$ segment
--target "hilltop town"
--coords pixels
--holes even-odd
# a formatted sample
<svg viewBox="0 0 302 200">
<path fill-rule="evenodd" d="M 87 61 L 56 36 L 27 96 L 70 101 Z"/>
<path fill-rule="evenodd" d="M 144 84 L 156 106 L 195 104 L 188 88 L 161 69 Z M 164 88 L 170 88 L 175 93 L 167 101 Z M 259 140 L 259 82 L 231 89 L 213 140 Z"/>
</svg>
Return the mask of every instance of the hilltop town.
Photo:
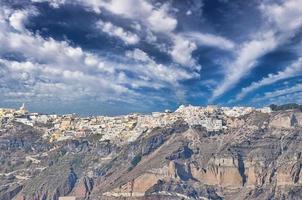
<svg viewBox="0 0 302 200">
<path fill-rule="evenodd" d="M 137 138 L 142 134 L 156 127 L 161 127 L 171 125 L 177 121 L 182 119 L 191 126 L 200 125 L 210 132 L 214 132 L 226 130 L 230 127 L 234 126 L 232 118 L 238 118 L 252 112 L 270 113 L 271 109 L 268 107 L 257 109 L 250 107 L 225 107 L 209 106 L 203 107 L 190 105 L 186 106 L 182 105 L 174 112 L 167 110 L 163 112 L 154 112 L 150 115 L 136 114 L 132 114 L 113 117 L 103 116 L 85 117 L 81 118 L 74 114 L 60 115 L 49 115 L 29 112 L 24 104 L 18 109 L 14 109 L 0 108 L 0 127 L 11 122 L 21 123 L 25 125 L 40 129 L 44 133 L 43 138 L 48 139 L 50 142 L 55 141 L 60 141 L 68 139 L 86 137 L 89 135 L 99 135 L 101 140 L 111 140 L 122 143 L 134 141 Z"/>
<path fill-rule="evenodd" d="M 66 115 L 49 115 L 29 112 L 24 104 L 18 109 L 0 108 L 0 200 L 7 200 L 109 200 L 120 199 L 131 200 L 160 199 L 175 200 L 192 199 L 222 200 L 245 199 L 249 200 L 268 199 L 302 199 L 302 128 L 302 113 L 299 105 L 292 104 L 260 108 L 244 107 L 220 107 L 211 105 L 206 107 L 183 105 L 174 111 L 168 110 L 146 114 L 132 114 L 112 117 L 106 116 L 80 117 L 74 114 Z"/>
</svg>

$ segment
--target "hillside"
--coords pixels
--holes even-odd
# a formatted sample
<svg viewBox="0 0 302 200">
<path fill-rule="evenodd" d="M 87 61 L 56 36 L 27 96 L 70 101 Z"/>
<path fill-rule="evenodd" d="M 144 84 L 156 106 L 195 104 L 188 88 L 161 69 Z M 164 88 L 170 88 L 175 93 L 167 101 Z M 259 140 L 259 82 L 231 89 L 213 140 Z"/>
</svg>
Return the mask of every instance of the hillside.
<svg viewBox="0 0 302 200">
<path fill-rule="evenodd" d="M 58 200 L 65 196 L 75 199 L 109 200 L 120 199 L 155 199 L 209 199 L 213 200 L 272 199 L 302 199 L 302 128 L 302 112 L 298 110 L 288 110 L 272 111 L 267 108 L 259 109 L 239 107 L 233 108 L 220 108 L 212 106 L 204 107 L 183 106 L 174 112 L 156 113 L 152 115 L 133 115 L 108 118 L 104 117 L 82 118 L 74 116 L 47 116 L 42 124 L 38 114 L 34 119 L 32 114 L 25 110 L 19 111 L 11 111 L 3 115 L 1 119 L 0 142 L 0 200 Z"/>
</svg>

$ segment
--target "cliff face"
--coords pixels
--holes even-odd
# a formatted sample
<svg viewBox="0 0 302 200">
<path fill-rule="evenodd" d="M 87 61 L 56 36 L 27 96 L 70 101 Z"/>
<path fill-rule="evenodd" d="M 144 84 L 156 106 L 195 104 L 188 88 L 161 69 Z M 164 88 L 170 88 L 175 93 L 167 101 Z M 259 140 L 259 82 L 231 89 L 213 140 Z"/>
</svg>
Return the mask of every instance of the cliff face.
<svg viewBox="0 0 302 200">
<path fill-rule="evenodd" d="M 224 122 L 229 128 L 211 133 L 201 126 L 189 126 L 185 121 L 180 119 L 171 125 L 155 128 L 146 132 L 134 141 L 127 144 L 120 145 L 113 141 L 96 141 L 88 137 L 60 142 L 50 143 L 42 139 L 42 133 L 33 128 L 14 124 L 14 128 L 1 132 L 0 142 L 1 154 L 0 199 L 13 199 L 32 200 L 49 199 L 56 200 L 63 196 L 73 196 L 81 199 L 204 199 L 302 199 L 302 112 L 292 110 L 265 114 L 258 112 L 253 112 L 237 118 L 225 118 Z"/>
</svg>

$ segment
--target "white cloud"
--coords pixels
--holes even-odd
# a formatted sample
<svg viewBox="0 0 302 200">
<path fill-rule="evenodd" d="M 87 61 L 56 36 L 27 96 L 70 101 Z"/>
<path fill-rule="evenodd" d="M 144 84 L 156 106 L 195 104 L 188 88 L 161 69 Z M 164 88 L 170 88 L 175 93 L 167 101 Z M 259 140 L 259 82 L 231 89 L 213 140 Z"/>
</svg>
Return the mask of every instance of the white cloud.
<svg viewBox="0 0 302 200">
<path fill-rule="evenodd" d="M 302 84 L 298 84 L 281 90 L 277 90 L 272 92 L 269 92 L 265 93 L 265 98 L 272 98 L 280 96 L 282 96 L 293 93 L 302 91 Z"/>
<path fill-rule="evenodd" d="M 49 95 L 59 98 L 63 99 L 70 98 L 74 98 L 74 99 L 82 97 L 86 95 L 92 96 L 98 93 L 101 95 L 105 95 L 112 92 L 112 95 L 125 94 L 130 93 L 129 89 L 121 85 L 114 83 L 110 78 L 102 77 L 101 74 L 96 75 L 77 70 L 70 70 L 55 66 L 56 65 L 35 63 L 28 61 L 20 62 L 16 61 L 12 61 L 1 59 L 0 62 L 1 66 L 6 69 L 6 75 L 3 81 L 6 83 L 14 82 L 9 87 L 11 91 L 15 91 L 23 93 L 25 92 L 29 92 L 33 95 L 39 96 L 41 94 L 48 94 L 49 89 L 44 91 L 37 90 L 37 87 L 41 87 L 41 84 L 50 88 L 54 85 L 54 86 L 59 85 L 68 89 L 69 88 L 73 88 L 73 92 L 71 89 L 68 94 L 66 90 L 54 93 L 49 93 Z"/>
<path fill-rule="evenodd" d="M 263 4 L 262 3 L 261 8 L 265 16 L 273 23 L 277 26 L 279 30 L 284 31 L 294 31 L 302 26 L 302 0 L 283 0 L 281 4 Z"/>
<path fill-rule="evenodd" d="M 124 17 L 141 21 L 150 28 L 154 31 L 161 32 L 170 32 L 174 30 L 177 24 L 177 20 L 168 14 L 168 8 L 167 4 L 162 5 L 159 9 L 155 7 L 150 3 L 146 0 L 127 0 L 119 1 L 121 0 L 100 1 L 86 0 L 81 2 L 92 7 L 95 10 L 99 10 L 103 8 L 117 15 L 125 16 Z"/>
<path fill-rule="evenodd" d="M 140 40 L 140 38 L 135 34 L 128 31 L 126 31 L 121 27 L 117 27 L 119 26 L 114 25 L 110 22 L 104 22 L 100 20 L 100 21 L 97 22 L 97 27 L 102 31 L 108 34 L 108 35 L 117 37 L 122 40 L 127 44 L 137 44 Z"/>
<path fill-rule="evenodd" d="M 37 3 L 45 2 L 49 2 L 49 3 L 52 7 L 57 8 L 62 4 L 66 3 L 68 1 L 66 0 L 31 0 L 32 2 Z"/>
<path fill-rule="evenodd" d="M 192 42 L 174 33 L 173 32 L 177 25 L 177 19 L 169 15 L 169 4 L 163 4 L 158 8 L 154 6 L 146 0 L 126 0 L 122 3 L 118 0 L 112 0 L 104 4 L 99 6 L 104 8 L 112 12 L 112 13 L 124 16 L 128 18 L 140 21 L 145 27 L 152 31 L 147 34 L 147 41 L 151 42 L 151 43 L 156 41 L 156 37 L 152 32 L 164 34 L 172 39 L 172 46 L 170 51 L 166 49 L 161 45 L 157 45 L 161 51 L 168 53 L 172 56 L 173 61 L 182 65 L 191 67 L 195 65 L 195 61 L 192 57 L 192 52 L 197 48 L 194 42 Z"/>
<path fill-rule="evenodd" d="M 168 51 L 161 45 L 157 45 L 160 49 L 160 50 L 170 54 L 173 60 L 179 64 L 191 67 L 195 65 L 195 61 L 192 57 L 192 52 L 196 49 L 196 45 L 192 42 L 174 33 L 173 32 L 177 25 L 177 19 L 169 14 L 169 4 L 164 4 L 158 7 L 153 6 L 149 1 L 145 0 L 123 0 L 122 2 L 119 0 L 113 0 L 109 1 L 101 1 L 97 3 L 93 1 L 88 1 L 85 3 L 93 6 L 93 10 L 100 9 L 102 8 L 108 10 L 113 13 L 127 18 L 141 22 L 151 32 L 147 32 L 147 36 L 146 40 L 152 43 L 154 43 L 157 39 L 153 32 L 167 35 L 170 38 L 172 38 L 172 50 Z"/>
<path fill-rule="evenodd" d="M 191 10 L 187 10 L 186 15 L 189 15 L 187 16 L 192 15 L 192 11 Z"/>
<path fill-rule="evenodd" d="M 79 2 L 92 8 L 95 12 L 100 12 L 101 9 L 105 9 L 108 10 L 113 13 L 118 15 L 122 15 L 128 18 L 137 18 L 142 16 L 147 15 L 151 12 L 152 12 L 153 7 L 151 4 L 144 0 L 126 0 L 122 1 L 116 0 L 108 0 L 110 1 L 101 0 L 97 1 L 93 0 L 76 0 Z"/>
<path fill-rule="evenodd" d="M 235 61 L 228 66 L 225 70 L 225 77 L 223 81 L 213 92 L 211 100 L 213 100 L 220 96 L 230 89 L 236 84 L 244 77 L 248 75 L 251 70 L 255 67 L 257 62 L 261 57 L 274 50 L 296 34 L 296 32 L 302 25 L 301 16 L 302 18 L 301 5 L 301 0 L 284 0 L 279 4 L 275 3 L 271 4 L 265 4 L 261 5 L 261 10 L 268 20 L 266 29 L 260 31 L 260 34 L 253 39 L 249 41 L 244 43 L 237 51 L 237 57 Z"/>
<path fill-rule="evenodd" d="M 34 2 L 48 2 L 55 7 L 65 3 L 69 3 L 73 4 L 75 3 L 79 3 L 91 9 L 97 13 L 100 13 L 102 9 L 106 9 L 114 14 L 123 16 L 123 17 L 137 20 L 141 21 L 149 27 L 154 31 L 163 32 L 170 32 L 174 30 L 177 24 L 177 20 L 173 17 L 168 14 L 168 5 L 164 4 L 158 8 L 152 5 L 149 1 L 145 0 L 86 0 L 31 0 Z"/>
<path fill-rule="evenodd" d="M 143 51 L 139 49 L 134 49 L 136 50 L 126 52 L 126 56 L 135 60 L 140 64 L 136 66 L 136 72 L 139 72 L 138 76 L 144 77 L 146 77 L 142 79 L 149 80 L 156 80 L 157 83 L 164 82 L 168 83 L 172 85 L 178 85 L 178 82 L 182 80 L 186 80 L 195 78 L 199 78 L 199 74 L 182 69 L 172 65 L 168 66 L 156 63 L 153 59 L 148 56 L 148 54 Z M 153 83 L 148 83 L 151 84 Z"/>
<path fill-rule="evenodd" d="M 174 66 L 168 66 L 157 63 L 145 53 L 140 50 L 135 50 L 132 55 L 125 58 L 117 58 L 116 62 L 92 52 L 88 52 L 78 47 L 71 46 L 68 42 L 62 41 L 57 41 L 51 38 L 44 38 L 39 35 L 31 33 L 27 30 L 24 30 L 24 25 L 20 22 L 26 22 L 24 17 L 14 29 L 9 22 L 9 18 L 20 11 L 16 11 L 0 8 L 0 75 L 2 74 L 0 82 L 0 95 L 3 100 L 14 100 L 13 96 L 22 98 L 43 99 L 75 100 L 79 98 L 96 98 L 103 102 L 112 100 L 119 101 L 136 102 L 143 99 L 152 103 L 152 99 L 159 98 L 163 98 L 155 95 L 149 98 L 142 97 L 149 94 L 138 93 L 136 89 L 144 88 L 159 89 L 165 88 L 170 89 L 178 86 L 180 81 L 198 77 L 198 75 L 188 70 L 180 69 Z M 9 53 L 23 56 L 24 61 L 14 61 L 1 58 L 3 54 Z M 19 31 L 14 30 L 17 26 Z"/>
<path fill-rule="evenodd" d="M 206 34 L 198 32 L 188 32 L 183 35 L 191 39 L 200 45 L 214 47 L 226 50 L 230 50 L 234 49 L 235 45 L 233 42 L 223 37 L 211 34 Z"/>
<path fill-rule="evenodd" d="M 126 56 L 135 60 L 145 62 L 152 62 L 152 60 L 148 55 L 148 54 L 143 51 L 139 49 L 135 49 L 132 51 L 128 51 L 126 52 Z"/>
<path fill-rule="evenodd" d="M 262 35 L 259 39 L 255 39 L 245 43 L 237 51 L 237 58 L 234 63 L 230 64 L 230 66 L 226 68 L 225 77 L 223 81 L 213 92 L 212 100 L 218 97 L 231 88 L 242 78 L 248 74 L 252 68 L 254 68 L 257 62 L 258 58 L 263 56 L 277 47 L 278 43 L 272 33 L 269 32 Z"/>
<path fill-rule="evenodd" d="M 244 98 L 247 94 L 261 87 L 272 84 L 281 80 L 282 80 L 300 75 L 301 75 L 302 71 L 302 58 L 299 58 L 298 60 L 291 65 L 287 67 L 283 70 L 278 72 L 275 74 L 270 74 L 266 77 L 262 78 L 260 81 L 254 82 L 247 87 L 243 88 L 240 93 L 236 96 L 236 100 L 240 100 Z"/>
<path fill-rule="evenodd" d="M 195 43 L 173 32 L 177 25 L 177 19 L 169 14 L 169 4 L 163 4 L 158 8 L 154 6 L 146 0 L 126 0 L 122 2 L 118 0 L 112 0 L 105 3 L 98 4 L 99 8 L 104 8 L 110 11 L 115 14 L 139 21 L 150 30 L 152 31 L 147 34 L 147 41 L 152 42 L 156 41 L 156 38 L 153 33 L 152 32 L 161 33 L 166 35 L 172 39 L 172 47 L 171 51 L 167 51 L 161 46 L 159 46 L 160 50 L 169 53 L 172 57 L 173 61 L 182 65 L 186 66 L 199 68 L 200 67 L 195 65 L 196 61 L 192 56 L 192 52 L 197 48 Z"/>
<path fill-rule="evenodd" d="M 173 31 L 176 28 L 177 24 L 177 20 L 167 14 L 168 10 L 166 6 L 164 6 L 157 10 L 155 8 L 147 19 L 147 21 L 150 25 L 150 27 L 153 31 L 160 32 L 168 33 Z"/>
<path fill-rule="evenodd" d="M 254 102 L 258 102 L 267 101 L 279 103 L 284 104 L 284 102 L 299 102 L 301 103 L 302 88 L 302 84 L 301 83 L 297 83 L 299 84 L 289 86 L 285 88 L 276 90 L 271 92 L 267 92 L 261 97 L 257 97 L 252 100 Z"/>
<path fill-rule="evenodd" d="M 67 0 L 63 1 L 49 0 L 37 0 L 40 1 L 47 1 L 56 6 L 65 3 L 79 3 L 91 9 L 96 13 L 100 13 L 103 9 L 107 10 L 116 15 L 139 22 L 147 29 L 147 33 L 146 40 L 152 44 L 154 44 L 157 39 L 154 33 L 165 34 L 168 38 L 172 38 L 172 50 L 170 51 L 163 47 L 163 45 L 156 45 L 160 50 L 171 55 L 174 61 L 182 65 L 193 67 L 196 61 L 192 57 L 192 52 L 197 48 L 194 42 L 174 33 L 178 23 L 177 19 L 170 14 L 170 5 L 167 3 L 155 6 L 146 0 L 108 0 Z M 120 27 L 118 27 L 109 22 L 99 22 L 99 27 L 109 35 L 118 37 L 129 44 L 135 44 L 139 42 L 140 38 L 135 34 L 124 30 Z M 183 50 L 183 53 L 179 52 Z"/>
<path fill-rule="evenodd" d="M 180 36 L 175 35 L 173 38 L 173 41 L 174 45 L 171 50 L 170 53 L 174 61 L 188 67 L 196 66 L 196 62 L 194 58 L 193 60 L 192 53 L 195 49 L 196 50 L 197 47 L 195 43 Z"/>
<path fill-rule="evenodd" d="M 140 64 L 136 64 L 136 69 L 139 73 L 136 75 L 143 81 L 138 81 L 132 82 L 133 87 L 142 86 L 147 86 L 144 84 L 148 84 L 149 88 L 151 85 L 153 89 L 158 89 L 162 88 L 161 84 L 162 85 L 168 84 L 172 86 L 171 88 L 176 95 L 178 102 L 185 102 L 186 92 L 178 81 L 185 80 L 193 79 L 197 79 L 201 76 L 198 73 L 189 71 L 175 66 L 173 65 L 167 66 L 157 63 L 151 58 L 143 51 L 139 49 L 134 49 L 136 50 L 126 52 L 126 56 L 135 60 Z"/>
<path fill-rule="evenodd" d="M 10 25 L 16 29 L 16 30 L 23 31 L 24 29 L 24 22 L 27 18 L 29 14 L 30 13 L 25 10 L 22 10 L 15 12 L 11 15 L 9 19 Z"/>
</svg>

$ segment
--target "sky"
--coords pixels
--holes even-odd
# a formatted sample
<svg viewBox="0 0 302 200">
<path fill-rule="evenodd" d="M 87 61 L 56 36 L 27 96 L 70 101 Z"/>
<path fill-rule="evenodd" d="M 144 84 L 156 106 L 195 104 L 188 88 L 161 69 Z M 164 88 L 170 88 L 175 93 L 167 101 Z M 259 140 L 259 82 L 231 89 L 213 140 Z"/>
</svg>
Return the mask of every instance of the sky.
<svg viewBox="0 0 302 200">
<path fill-rule="evenodd" d="M 205 105 L 212 104 L 222 106 L 250 106 L 259 107 L 271 104 L 302 103 L 302 0 L 251 0 L 247 1 L 237 0 L 0 0 L 0 107 L 18 107 L 24 102 L 30 111 L 44 113 L 76 113 L 80 115 L 114 115 L 138 112 L 145 113 L 167 109 L 175 110 L 180 104 Z"/>
</svg>

